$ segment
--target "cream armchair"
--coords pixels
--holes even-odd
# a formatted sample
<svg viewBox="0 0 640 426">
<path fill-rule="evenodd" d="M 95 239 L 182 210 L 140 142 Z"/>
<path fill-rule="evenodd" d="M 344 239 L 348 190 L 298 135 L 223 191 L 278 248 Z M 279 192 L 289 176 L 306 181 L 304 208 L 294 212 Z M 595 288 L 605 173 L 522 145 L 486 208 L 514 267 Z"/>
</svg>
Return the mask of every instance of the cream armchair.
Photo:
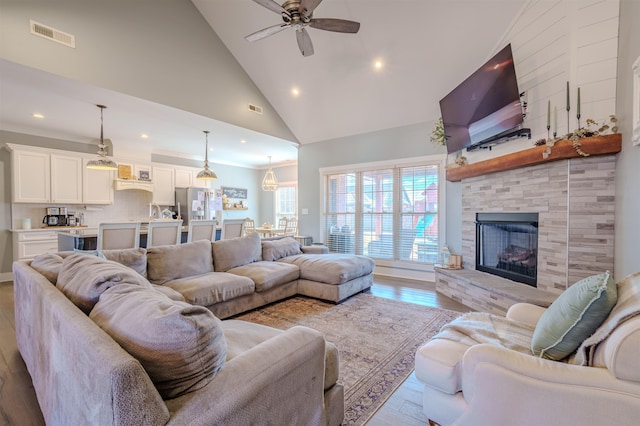
<svg viewBox="0 0 640 426">
<path fill-rule="evenodd" d="M 424 384 L 423 409 L 431 424 L 450 425 L 612 425 L 636 425 L 640 416 L 640 314 L 621 323 L 597 346 L 593 355 L 593 366 L 583 366 L 540 358 L 486 343 L 469 346 L 452 340 L 433 339 L 417 350 L 415 362 L 417 378 Z M 546 309 L 528 304 L 515 304 L 505 316 L 510 320 L 523 322 L 534 326 Z M 640 273 L 629 278 L 636 281 L 635 286 L 640 288 Z"/>
</svg>

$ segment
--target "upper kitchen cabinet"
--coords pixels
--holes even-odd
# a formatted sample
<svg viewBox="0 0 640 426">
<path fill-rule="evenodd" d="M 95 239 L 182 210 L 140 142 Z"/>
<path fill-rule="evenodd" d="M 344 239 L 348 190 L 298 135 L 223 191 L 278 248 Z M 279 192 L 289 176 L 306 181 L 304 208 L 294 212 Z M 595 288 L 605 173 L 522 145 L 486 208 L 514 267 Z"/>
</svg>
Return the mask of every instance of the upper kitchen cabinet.
<svg viewBox="0 0 640 426">
<path fill-rule="evenodd" d="M 86 168 L 86 164 L 93 159 L 87 158 L 83 160 L 83 178 L 82 195 L 83 203 L 88 204 L 113 204 L 114 196 L 114 187 L 115 172 L 102 170 L 88 169 Z"/>
<path fill-rule="evenodd" d="M 83 202 L 83 161 L 81 157 L 66 156 L 55 154 L 50 154 L 51 168 L 51 202 L 62 204 L 78 204 Z"/>
<path fill-rule="evenodd" d="M 175 188 L 185 188 L 195 186 L 193 183 L 194 179 L 193 171 L 191 169 L 183 168 L 175 168 Z"/>
<path fill-rule="evenodd" d="M 175 203 L 175 169 L 172 167 L 154 165 L 152 168 L 153 194 L 152 203 L 165 206 L 173 206 Z"/>
<path fill-rule="evenodd" d="M 13 185 L 12 198 L 13 202 L 30 203 L 43 203 L 50 202 L 51 195 L 50 164 L 50 155 L 45 153 L 28 151 L 18 151 L 12 149 L 11 157 L 13 173 Z"/>
</svg>

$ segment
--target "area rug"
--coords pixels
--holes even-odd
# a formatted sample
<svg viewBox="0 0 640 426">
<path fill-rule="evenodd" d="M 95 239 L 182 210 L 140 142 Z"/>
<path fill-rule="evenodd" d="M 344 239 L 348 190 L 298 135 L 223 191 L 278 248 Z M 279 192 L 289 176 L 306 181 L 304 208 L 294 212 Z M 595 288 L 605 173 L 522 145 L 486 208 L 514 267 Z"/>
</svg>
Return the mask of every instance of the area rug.
<svg viewBox="0 0 640 426">
<path fill-rule="evenodd" d="M 296 325 L 303 325 L 321 331 L 327 340 L 336 344 L 340 354 L 340 382 L 345 386 L 345 425 L 364 425 L 413 371 L 415 353 L 418 347 L 439 331 L 441 326 L 457 317 L 461 313 L 382 298 L 366 293 L 361 293 L 337 305 L 299 296 L 238 316 L 237 319 L 258 323 L 281 329 L 287 329 Z"/>
</svg>

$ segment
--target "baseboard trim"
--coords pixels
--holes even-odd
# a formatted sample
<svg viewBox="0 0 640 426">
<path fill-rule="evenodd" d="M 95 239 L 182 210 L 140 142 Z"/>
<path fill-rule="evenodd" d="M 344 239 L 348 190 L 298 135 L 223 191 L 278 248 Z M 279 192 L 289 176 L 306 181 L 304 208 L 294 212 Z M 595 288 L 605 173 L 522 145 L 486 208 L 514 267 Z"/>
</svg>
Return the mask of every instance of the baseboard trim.
<svg viewBox="0 0 640 426">
<path fill-rule="evenodd" d="M 11 272 L 6 272 L 4 273 L 0 273 L 0 282 L 14 281 L 13 280 L 13 273 Z"/>
</svg>

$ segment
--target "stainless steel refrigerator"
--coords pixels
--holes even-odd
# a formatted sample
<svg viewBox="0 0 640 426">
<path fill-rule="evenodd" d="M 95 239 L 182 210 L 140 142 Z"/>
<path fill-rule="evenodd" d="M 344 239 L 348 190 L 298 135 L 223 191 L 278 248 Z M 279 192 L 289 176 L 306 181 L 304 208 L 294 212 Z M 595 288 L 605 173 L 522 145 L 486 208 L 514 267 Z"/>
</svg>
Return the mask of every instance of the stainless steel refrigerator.
<svg viewBox="0 0 640 426">
<path fill-rule="evenodd" d="M 184 226 L 187 226 L 191 220 L 204 220 L 215 219 L 216 212 L 213 207 L 213 200 L 214 194 L 212 189 L 193 187 L 186 188 L 176 188 L 175 193 L 176 204 L 173 210 L 182 217 Z"/>
</svg>

